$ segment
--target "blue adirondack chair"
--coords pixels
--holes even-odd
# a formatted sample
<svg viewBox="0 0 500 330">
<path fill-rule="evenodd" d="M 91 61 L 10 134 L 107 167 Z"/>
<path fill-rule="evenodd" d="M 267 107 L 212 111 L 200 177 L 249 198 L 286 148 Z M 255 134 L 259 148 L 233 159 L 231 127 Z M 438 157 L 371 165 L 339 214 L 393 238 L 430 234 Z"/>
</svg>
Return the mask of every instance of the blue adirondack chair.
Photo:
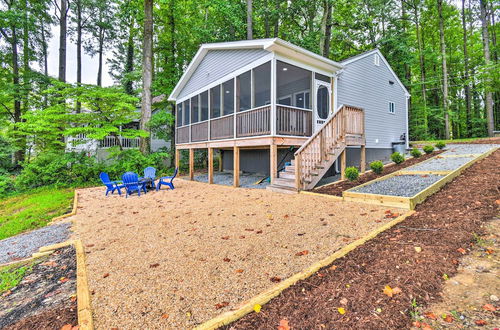
<svg viewBox="0 0 500 330">
<path fill-rule="evenodd" d="M 117 189 L 119 195 L 121 196 L 121 188 L 122 188 L 126 187 L 122 184 L 122 181 L 111 181 L 108 174 L 104 172 L 100 172 L 100 178 L 102 182 L 106 187 L 106 193 L 105 191 L 106 197 L 110 191 L 112 195 Z"/>
<path fill-rule="evenodd" d="M 153 167 L 148 167 L 144 169 L 144 178 L 150 180 L 151 184 L 152 189 L 156 188 L 155 184 L 156 174 L 156 169 Z"/>
<path fill-rule="evenodd" d="M 157 192 L 159 190 L 160 190 L 162 184 L 165 185 L 169 186 L 172 191 L 174 188 L 173 181 L 176 176 L 178 173 L 178 168 L 176 168 L 173 176 L 168 176 L 162 177 L 160 178 L 156 187 Z"/>
<path fill-rule="evenodd" d="M 126 189 L 126 197 L 132 193 L 132 192 L 137 191 L 138 195 L 139 197 L 140 195 L 141 189 L 145 194 L 147 191 L 145 186 L 145 182 L 140 182 L 137 174 L 133 172 L 126 172 L 122 177 L 123 182 Z"/>
</svg>

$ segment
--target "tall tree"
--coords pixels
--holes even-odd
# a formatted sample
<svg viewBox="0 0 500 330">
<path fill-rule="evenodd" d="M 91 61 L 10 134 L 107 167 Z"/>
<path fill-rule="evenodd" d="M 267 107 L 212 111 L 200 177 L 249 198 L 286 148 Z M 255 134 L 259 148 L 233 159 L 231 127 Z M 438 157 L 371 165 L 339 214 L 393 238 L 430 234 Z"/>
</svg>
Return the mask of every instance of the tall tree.
<svg viewBox="0 0 500 330">
<path fill-rule="evenodd" d="M 153 67 L 152 69 L 153 59 L 153 0 L 144 0 L 144 13 L 143 58 L 143 70 L 142 77 L 143 83 L 141 112 L 140 129 L 149 132 L 149 122 L 151 118 L 152 110 L 152 97 L 151 90 Z M 150 149 L 150 137 L 141 137 L 140 142 L 140 149 L 143 154 L 149 153 Z"/>
<path fill-rule="evenodd" d="M 332 5 L 331 0 L 323 0 L 323 15 L 321 25 L 320 49 L 321 53 L 324 57 L 329 57 L 330 49 L 331 36 L 332 26 Z"/>
<path fill-rule="evenodd" d="M 448 84 L 448 71 L 446 57 L 446 52 L 445 33 L 444 29 L 443 6 L 443 0 L 437 0 L 438 13 L 439 19 L 439 27 L 440 43 L 442 66 L 442 78 L 443 84 L 442 88 L 443 92 L 443 105 L 445 125 L 445 135 L 446 139 L 450 139 L 452 135 L 452 131 L 450 123 L 449 113 Z"/>
<path fill-rule="evenodd" d="M 489 46 L 490 41 L 488 29 L 489 27 L 489 21 L 487 8 L 487 4 L 486 0 L 480 0 L 480 17 L 481 21 L 484 57 L 484 60 L 487 70 L 490 70 L 490 44 Z M 485 88 L 486 89 L 485 96 L 487 123 L 488 134 L 491 138 L 494 133 L 493 102 L 493 96 L 489 84 L 489 78 L 487 74 L 487 82 Z"/>
<path fill-rule="evenodd" d="M 471 124 L 471 95 L 469 78 L 469 62 L 467 46 L 467 37 L 468 33 L 466 23 L 465 4 L 465 0 L 462 0 L 462 18 L 463 40 L 463 45 L 464 67 L 464 80 L 466 111 L 466 120 L 467 136 L 470 136 L 471 130 L 472 129 Z"/>
<path fill-rule="evenodd" d="M 253 1 L 251 0 L 246 0 L 247 12 L 246 10 L 247 16 L 247 39 L 249 40 L 253 39 Z"/>
<path fill-rule="evenodd" d="M 60 0 L 60 4 L 56 1 L 58 0 L 54 0 L 54 4 L 56 8 L 57 13 L 56 15 L 59 21 L 59 55 L 58 78 L 60 81 L 65 82 L 66 80 L 66 68 L 67 46 L 67 24 L 68 12 L 70 8 L 68 0 Z"/>
</svg>

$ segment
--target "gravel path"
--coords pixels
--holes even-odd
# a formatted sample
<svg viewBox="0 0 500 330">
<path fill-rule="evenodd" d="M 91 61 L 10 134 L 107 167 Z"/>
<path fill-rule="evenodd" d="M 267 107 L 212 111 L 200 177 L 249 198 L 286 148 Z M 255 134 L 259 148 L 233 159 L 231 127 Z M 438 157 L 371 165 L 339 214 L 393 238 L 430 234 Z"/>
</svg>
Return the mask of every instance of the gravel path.
<svg viewBox="0 0 500 330">
<path fill-rule="evenodd" d="M 325 197 L 300 194 L 282 194 L 260 189 L 237 188 L 178 180 L 175 190 L 153 191 L 139 197 L 126 198 L 117 196 L 104 197 L 101 187 L 79 190 L 79 206 L 75 228 L 85 245 L 90 290 L 94 292 L 92 302 L 96 329 L 118 328 L 123 329 L 187 329 L 229 310 L 272 286 L 331 254 L 340 248 L 391 220 L 384 213 L 388 209 L 400 214 L 404 211 L 398 209 L 359 203 L 336 201 Z"/>
<path fill-rule="evenodd" d="M 264 189 L 270 184 L 265 180 L 257 185 L 257 182 L 267 177 L 266 176 L 257 174 L 249 173 L 241 173 L 240 176 L 240 187 L 249 188 Z M 224 185 L 229 186 L 233 186 L 233 173 L 229 172 L 214 172 L 214 184 Z M 208 181 L 208 174 L 202 174 L 194 177 L 195 181 L 207 183 Z"/>
<path fill-rule="evenodd" d="M 40 247 L 62 242 L 68 239 L 70 235 L 69 228 L 70 230 L 71 224 L 69 223 L 62 223 L 48 226 L 22 234 L 2 240 L 0 240 L 0 264 L 29 257 L 34 253 L 37 252 Z"/>
<path fill-rule="evenodd" d="M 398 175 L 382 181 L 378 181 L 366 186 L 352 189 L 351 191 L 361 193 L 365 193 L 387 195 L 407 197 L 411 197 L 423 190 L 444 177 L 440 175 Z"/>
<path fill-rule="evenodd" d="M 498 147 L 498 145 L 490 144 L 451 144 L 447 146 L 447 150 L 443 155 L 442 153 L 443 156 L 448 155 L 456 155 L 477 154 L 481 154 L 486 152 L 492 149 L 493 148 Z"/>
<path fill-rule="evenodd" d="M 456 169 L 465 164 L 473 159 L 473 157 L 449 157 L 447 158 L 435 158 L 423 163 L 421 163 L 405 169 L 405 171 L 451 171 Z"/>
</svg>

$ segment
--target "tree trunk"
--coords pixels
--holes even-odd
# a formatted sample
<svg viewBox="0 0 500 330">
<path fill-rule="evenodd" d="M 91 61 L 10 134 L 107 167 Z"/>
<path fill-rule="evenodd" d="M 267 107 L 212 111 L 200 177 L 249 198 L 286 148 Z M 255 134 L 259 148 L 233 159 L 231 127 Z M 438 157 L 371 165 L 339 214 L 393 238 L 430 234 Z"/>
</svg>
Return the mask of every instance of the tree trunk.
<svg viewBox="0 0 500 330">
<path fill-rule="evenodd" d="M 274 35 L 273 33 L 274 38 L 277 38 L 279 35 L 279 20 L 280 14 L 281 0 L 275 0 L 275 4 L 274 21 Z"/>
<path fill-rule="evenodd" d="M 249 40 L 253 39 L 253 1 L 251 0 L 246 0 L 247 6 L 247 40 Z"/>
<path fill-rule="evenodd" d="M 320 51 L 324 57 L 329 57 L 330 49 L 331 36 L 332 22 L 332 5 L 330 0 L 323 0 L 323 11 L 324 11 L 321 23 Z"/>
<path fill-rule="evenodd" d="M 443 86 L 443 105 L 445 125 L 445 135 L 446 139 L 452 138 L 452 134 L 449 115 L 448 94 L 448 78 L 446 56 L 446 48 L 444 32 L 444 21 L 442 13 L 442 6 L 443 0 L 437 0 L 439 20 L 440 43 L 442 62 Z"/>
<path fill-rule="evenodd" d="M 404 0 L 401 0 L 401 17 L 403 24 L 403 29 L 405 36 L 407 35 L 408 25 L 408 19 L 406 11 L 405 2 Z M 411 72 L 409 62 L 408 64 L 405 60 L 404 66 L 407 89 L 410 90 L 410 87 L 408 86 L 411 82 Z"/>
<path fill-rule="evenodd" d="M 68 9 L 67 4 L 68 6 L 67 0 L 60 0 L 60 8 L 59 25 L 60 29 L 59 42 L 59 66 L 58 79 L 63 82 L 67 81 L 66 80 L 66 56 L 67 22 L 67 15 Z"/>
<path fill-rule="evenodd" d="M 142 74 L 143 84 L 142 99 L 141 114 L 140 129 L 149 132 L 150 130 L 148 126 L 151 117 L 152 97 L 151 93 L 152 77 L 152 67 L 153 55 L 152 51 L 153 33 L 153 0 L 144 0 L 144 30 L 143 53 L 143 70 Z M 146 154 L 150 152 L 150 137 L 140 137 L 140 149 L 143 154 Z"/>
<path fill-rule="evenodd" d="M 17 31 L 15 27 L 12 27 L 11 45 L 12 49 L 12 60 L 13 84 L 15 89 L 14 104 L 14 109 L 13 118 L 15 124 L 21 122 L 21 104 L 20 97 L 19 64 L 18 60 L 17 37 Z M 24 160 L 24 152 L 26 151 L 21 148 L 15 151 L 13 159 L 14 164 L 17 165 Z M 17 130 L 16 126 L 14 129 Z"/>
<path fill-rule="evenodd" d="M 469 77 L 469 62 L 467 46 L 467 34 L 468 34 L 466 25 L 465 6 L 465 0 L 462 0 L 462 17 L 463 39 L 464 68 L 465 91 L 466 111 L 466 127 L 467 137 L 471 137 L 471 95 Z"/>
<path fill-rule="evenodd" d="M 486 0 L 480 0 L 480 8 L 481 6 L 480 16 L 482 28 L 483 46 L 484 55 L 486 67 L 490 65 L 490 61 L 489 34 L 488 30 L 489 20 L 487 16 L 487 5 Z M 493 106 L 493 100 L 492 93 L 490 90 L 489 81 L 485 85 L 486 92 L 485 94 L 485 98 L 487 122 L 488 136 L 492 137 L 494 129 Z M 490 80 L 490 78 L 486 79 Z"/>
<path fill-rule="evenodd" d="M 81 86 L 82 76 L 82 7 L 81 0 L 77 0 L 76 3 L 77 35 L 77 39 L 76 43 L 77 49 L 77 86 Z M 79 113 L 81 112 L 81 103 L 78 99 L 76 105 L 76 112 Z"/>
<path fill-rule="evenodd" d="M 265 34 L 265 38 L 269 38 L 270 36 L 270 26 L 269 15 L 268 0 L 264 0 L 263 7 L 264 5 L 264 20 Z"/>
<path fill-rule="evenodd" d="M 423 120 L 424 134 L 427 136 L 429 132 L 428 125 L 427 101 L 426 84 L 426 74 L 425 61 L 423 41 L 420 24 L 419 14 L 418 10 L 418 6 L 415 6 L 414 10 L 415 20 L 415 24 L 417 40 L 419 54 L 420 76 L 421 88 L 423 108 Z"/>
<path fill-rule="evenodd" d="M 130 95 L 134 95 L 133 86 L 133 82 L 132 80 L 127 74 L 130 74 L 134 69 L 134 54 L 133 27 L 134 23 L 132 22 L 130 27 L 129 30 L 129 34 L 127 44 L 127 51 L 125 69 L 125 74 L 126 72 L 127 77 L 125 82 L 124 85 L 125 92 Z"/>
<path fill-rule="evenodd" d="M 101 87 L 102 86 L 102 82 L 103 62 L 103 52 L 104 34 L 105 33 L 104 28 L 100 27 L 99 29 L 98 52 L 98 66 L 97 81 L 97 85 Z"/>
</svg>

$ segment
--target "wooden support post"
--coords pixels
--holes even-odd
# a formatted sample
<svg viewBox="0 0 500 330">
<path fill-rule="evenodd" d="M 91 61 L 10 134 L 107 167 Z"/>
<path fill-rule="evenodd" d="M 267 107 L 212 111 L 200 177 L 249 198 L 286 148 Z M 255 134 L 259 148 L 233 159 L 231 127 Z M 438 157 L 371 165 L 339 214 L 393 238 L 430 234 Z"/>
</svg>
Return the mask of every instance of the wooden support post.
<svg viewBox="0 0 500 330">
<path fill-rule="evenodd" d="M 270 181 L 272 185 L 276 179 L 278 174 L 277 171 L 277 145 L 275 144 L 271 144 L 270 147 Z"/>
<path fill-rule="evenodd" d="M 239 182 L 240 162 L 240 148 L 237 146 L 236 145 L 233 149 L 233 186 L 235 187 L 239 187 Z"/>
<path fill-rule="evenodd" d="M 366 146 L 364 145 L 361 146 L 360 163 L 360 172 L 363 173 L 366 171 Z"/>
<path fill-rule="evenodd" d="M 341 154 L 341 180 L 345 180 L 346 179 L 345 175 L 346 163 L 346 149 L 344 149 Z"/>
<path fill-rule="evenodd" d="M 190 180 L 193 180 L 194 178 L 194 150 L 195 149 L 191 148 L 189 150 L 189 176 Z"/>
<path fill-rule="evenodd" d="M 180 149 L 177 149 L 176 147 L 175 152 L 175 167 L 179 169 L 177 170 L 180 171 Z"/>
<path fill-rule="evenodd" d="M 213 163 L 213 148 L 208 147 L 208 182 L 209 184 L 213 184 L 213 172 L 214 168 Z"/>
<path fill-rule="evenodd" d="M 300 168 L 301 170 L 300 156 L 295 156 L 294 169 L 295 167 L 295 186 L 297 190 L 298 191 L 300 191 L 302 189 L 301 184 L 301 173 Z"/>
<path fill-rule="evenodd" d="M 223 152 L 220 148 L 219 150 L 218 158 L 219 162 L 219 169 L 218 167 L 219 172 L 222 172 L 223 170 L 223 156 L 222 152 Z"/>
</svg>

